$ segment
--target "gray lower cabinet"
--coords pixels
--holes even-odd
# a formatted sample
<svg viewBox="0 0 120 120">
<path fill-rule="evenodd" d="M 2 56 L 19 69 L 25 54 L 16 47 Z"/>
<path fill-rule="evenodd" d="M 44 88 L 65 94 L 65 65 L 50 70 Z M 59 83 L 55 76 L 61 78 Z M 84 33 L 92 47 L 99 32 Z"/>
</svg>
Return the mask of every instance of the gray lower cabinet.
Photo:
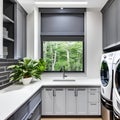
<svg viewBox="0 0 120 120">
<path fill-rule="evenodd" d="M 85 87 L 57 87 L 50 88 L 48 87 L 44 87 L 42 90 L 42 114 L 43 116 L 52 115 L 52 116 L 55 115 L 99 115 L 101 114 L 100 101 L 100 88 L 98 87 L 91 87 L 93 88 Z"/>
<path fill-rule="evenodd" d="M 87 97 L 87 88 L 77 88 L 76 93 L 77 91 L 77 115 L 87 115 L 87 102 L 88 104 Z"/>
<path fill-rule="evenodd" d="M 42 115 L 53 115 L 53 94 L 54 92 L 52 88 L 43 88 L 42 91 Z"/>
<path fill-rule="evenodd" d="M 39 120 L 41 117 L 41 94 L 39 90 L 37 93 L 36 93 L 23 105 L 9 118 L 7 119 L 10 120 Z"/>
<path fill-rule="evenodd" d="M 76 89 L 74 88 L 66 88 L 66 102 L 67 100 L 66 105 L 66 115 L 76 115 L 76 109 L 77 111 L 76 106 L 77 106 L 76 101 Z"/>
<path fill-rule="evenodd" d="M 53 104 L 54 108 L 54 115 L 65 115 L 65 88 L 55 88 L 54 91 L 54 106 Z"/>
</svg>

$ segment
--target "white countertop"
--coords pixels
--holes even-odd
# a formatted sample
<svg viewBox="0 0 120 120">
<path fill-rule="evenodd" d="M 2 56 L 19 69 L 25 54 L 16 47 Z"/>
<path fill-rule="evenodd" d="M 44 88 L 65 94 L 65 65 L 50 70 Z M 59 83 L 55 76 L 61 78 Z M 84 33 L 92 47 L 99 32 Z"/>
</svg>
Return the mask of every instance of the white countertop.
<svg viewBox="0 0 120 120">
<path fill-rule="evenodd" d="M 20 107 L 35 93 L 43 86 L 100 86 L 100 79 L 97 78 L 97 79 L 78 78 L 72 78 L 70 79 L 74 79 L 77 81 L 71 82 L 72 81 L 68 82 L 62 82 L 54 81 L 52 80 L 58 79 L 60 78 L 45 78 L 37 82 L 32 83 L 29 85 L 12 85 L 4 89 L 0 90 L 0 120 L 4 120 L 11 116 L 16 110 Z"/>
</svg>

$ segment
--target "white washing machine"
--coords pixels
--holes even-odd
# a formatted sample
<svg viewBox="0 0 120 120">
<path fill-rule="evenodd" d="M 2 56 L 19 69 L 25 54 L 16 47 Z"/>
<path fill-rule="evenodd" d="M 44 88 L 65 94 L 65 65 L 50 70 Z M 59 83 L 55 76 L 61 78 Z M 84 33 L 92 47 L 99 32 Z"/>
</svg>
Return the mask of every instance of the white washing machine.
<svg viewBox="0 0 120 120">
<path fill-rule="evenodd" d="M 113 102 L 114 116 L 114 120 L 120 120 L 120 51 L 117 51 L 115 54 L 114 60 L 113 63 L 114 76 L 113 77 Z"/>
<path fill-rule="evenodd" d="M 103 120 L 113 120 L 113 111 L 112 98 L 113 82 L 113 64 L 114 54 L 115 54 L 114 52 L 110 52 L 110 53 L 103 54 L 102 56 L 101 65 L 101 69 L 100 73 L 101 77 L 101 95 L 102 111 L 102 116 Z"/>
<path fill-rule="evenodd" d="M 102 55 L 101 66 L 101 73 L 100 71 L 101 77 L 101 96 L 108 101 L 112 102 L 112 95 L 113 81 L 113 61 L 115 52 L 109 52 L 111 53 L 107 53 Z"/>
</svg>

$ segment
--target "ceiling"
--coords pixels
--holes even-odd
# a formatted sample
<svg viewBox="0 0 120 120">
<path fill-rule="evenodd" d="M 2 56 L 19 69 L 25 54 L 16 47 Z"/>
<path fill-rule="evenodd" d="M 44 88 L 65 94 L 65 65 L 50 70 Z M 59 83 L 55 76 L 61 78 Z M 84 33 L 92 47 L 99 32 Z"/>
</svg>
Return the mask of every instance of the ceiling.
<svg viewBox="0 0 120 120">
<path fill-rule="evenodd" d="M 56 7 L 60 8 L 61 7 L 66 8 L 70 7 L 68 8 L 78 8 L 82 7 L 87 8 L 96 8 L 100 10 L 101 8 L 102 10 L 102 8 L 108 0 L 74 0 L 75 3 L 76 1 L 76 3 L 72 4 L 69 4 L 69 2 L 70 2 L 74 3 L 73 2 L 73 0 L 17 0 L 23 7 L 28 13 L 31 13 L 33 10 L 35 6 L 45 8 L 49 8 L 51 7 L 56 8 Z M 82 5 L 78 4 L 77 2 L 88 2 L 88 4 L 84 4 Z M 39 1 L 44 3 L 37 5 L 36 6 L 35 2 L 36 1 L 38 2 Z M 63 2 L 67 2 L 66 3 L 65 5 Z M 49 4 L 49 3 L 53 3 L 54 4 Z M 61 4 L 59 3 L 61 2 L 63 3 Z"/>
</svg>

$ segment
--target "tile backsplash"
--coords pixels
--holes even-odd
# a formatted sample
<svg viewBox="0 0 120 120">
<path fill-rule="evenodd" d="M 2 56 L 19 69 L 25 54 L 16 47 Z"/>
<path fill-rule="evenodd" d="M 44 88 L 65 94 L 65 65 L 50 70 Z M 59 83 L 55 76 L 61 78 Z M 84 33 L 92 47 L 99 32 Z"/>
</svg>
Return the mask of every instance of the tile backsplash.
<svg viewBox="0 0 120 120">
<path fill-rule="evenodd" d="M 12 84 L 12 83 L 9 82 L 9 75 L 11 71 L 6 68 L 10 65 L 13 65 L 18 63 L 18 60 L 8 59 L 0 59 L 0 89 L 2 89 Z"/>
</svg>

